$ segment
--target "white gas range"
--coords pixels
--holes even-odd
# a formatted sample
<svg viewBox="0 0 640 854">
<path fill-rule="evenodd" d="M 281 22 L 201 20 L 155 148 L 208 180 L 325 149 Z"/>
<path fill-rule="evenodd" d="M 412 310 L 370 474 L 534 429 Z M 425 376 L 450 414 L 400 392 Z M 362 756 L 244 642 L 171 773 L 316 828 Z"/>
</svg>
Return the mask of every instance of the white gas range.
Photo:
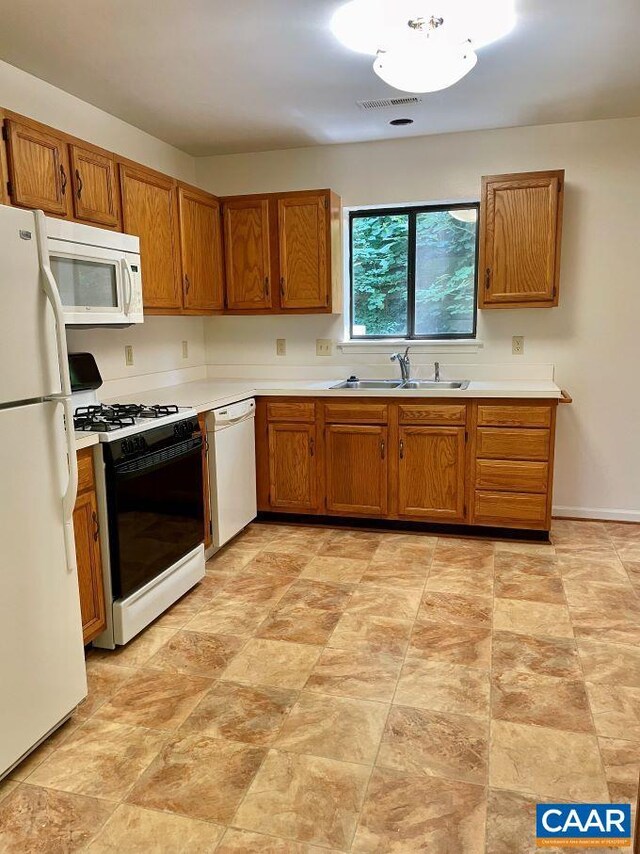
<svg viewBox="0 0 640 854">
<path fill-rule="evenodd" d="M 102 555 L 108 629 L 93 642 L 96 646 L 111 648 L 128 642 L 201 579 L 205 574 L 202 452 L 203 440 L 195 410 L 176 406 L 146 406 L 130 404 L 100 404 L 96 392 L 103 382 L 92 354 L 69 354 L 73 390 L 75 431 L 97 433 L 101 445 L 95 454 L 100 523 Z"/>
</svg>

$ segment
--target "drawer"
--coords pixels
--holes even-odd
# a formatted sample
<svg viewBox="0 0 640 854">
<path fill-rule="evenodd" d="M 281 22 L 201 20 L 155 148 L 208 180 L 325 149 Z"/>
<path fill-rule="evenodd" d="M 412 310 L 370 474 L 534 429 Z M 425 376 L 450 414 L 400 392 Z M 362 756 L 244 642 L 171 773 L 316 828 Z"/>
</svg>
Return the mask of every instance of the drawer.
<svg viewBox="0 0 640 854">
<path fill-rule="evenodd" d="M 304 422 L 314 422 L 316 414 L 315 411 L 315 403 L 307 402 L 272 401 L 267 403 L 267 417 L 269 421 Z"/>
<path fill-rule="evenodd" d="M 477 428 L 476 458 L 515 459 L 548 461 L 550 448 L 550 432 L 546 430 L 531 429 Z"/>
<path fill-rule="evenodd" d="M 400 424 L 453 425 L 461 425 L 466 423 L 466 405 L 432 404 L 401 404 L 398 408 Z"/>
<path fill-rule="evenodd" d="M 500 460 L 476 460 L 476 488 L 485 490 L 539 493 L 546 493 L 548 485 L 548 462 L 539 462 Z"/>
<path fill-rule="evenodd" d="M 522 493 L 508 493 L 476 490 L 475 494 L 474 513 L 474 524 L 482 524 L 516 526 L 520 524 L 526 527 L 543 527 L 546 521 L 547 501 L 546 495 L 538 495 Z"/>
<path fill-rule="evenodd" d="M 360 403 L 355 402 L 351 403 L 326 403 L 324 410 L 326 423 L 351 423 L 384 424 L 388 423 L 388 408 L 387 404 Z"/>
<path fill-rule="evenodd" d="M 78 473 L 78 493 L 95 488 L 95 483 L 93 463 L 93 450 L 91 447 L 80 450 L 77 455 Z"/>
<path fill-rule="evenodd" d="M 547 405 L 534 406 L 530 405 L 486 405 L 480 404 L 478 408 L 478 426 L 486 425 L 490 426 L 546 428 L 551 427 L 551 407 Z"/>
</svg>

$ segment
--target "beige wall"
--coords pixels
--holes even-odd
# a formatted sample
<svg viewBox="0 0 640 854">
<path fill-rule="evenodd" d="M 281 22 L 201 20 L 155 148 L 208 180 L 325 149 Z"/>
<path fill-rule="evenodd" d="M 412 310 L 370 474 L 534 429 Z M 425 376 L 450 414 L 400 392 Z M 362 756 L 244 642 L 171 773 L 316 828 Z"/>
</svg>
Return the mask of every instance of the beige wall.
<svg viewBox="0 0 640 854">
<path fill-rule="evenodd" d="M 253 154 L 198 158 L 197 183 L 219 194 L 270 191 L 330 186 L 340 193 L 346 206 L 478 198 L 482 174 L 556 168 L 566 168 L 566 190 L 560 308 L 549 310 L 481 311 L 478 332 L 485 346 L 477 355 L 428 353 L 418 359 L 424 363 L 439 358 L 446 364 L 472 362 L 512 365 L 555 364 L 557 382 L 574 394 L 574 406 L 560 409 L 555 506 L 567 513 L 640 519 L 640 289 L 638 279 L 640 220 L 640 118 L 444 135 L 376 143 L 328 146 Z M 342 338 L 343 318 L 210 318 L 205 322 L 208 363 L 220 365 L 239 364 L 327 366 L 327 359 L 315 357 L 316 337 Z M 511 335 L 525 335 L 525 356 L 514 357 L 511 353 Z M 355 360 L 339 352 L 331 361 L 340 376 Z M 287 337 L 287 357 L 275 356 L 275 337 Z"/>
</svg>

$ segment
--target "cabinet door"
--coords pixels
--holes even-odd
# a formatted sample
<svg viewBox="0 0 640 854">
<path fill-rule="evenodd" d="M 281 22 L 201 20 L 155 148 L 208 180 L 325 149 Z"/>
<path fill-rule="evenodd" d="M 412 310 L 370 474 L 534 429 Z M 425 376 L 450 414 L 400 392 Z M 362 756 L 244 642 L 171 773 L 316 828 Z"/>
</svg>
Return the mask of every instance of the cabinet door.
<svg viewBox="0 0 640 854">
<path fill-rule="evenodd" d="M 99 536 L 98 512 L 95 492 L 91 490 L 79 495 L 75 506 L 73 518 L 77 559 L 79 589 L 84 643 L 88 643 L 105 629 L 106 625 L 103 580 Z"/>
<path fill-rule="evenodd" d="M 185 309 L 196 311 L 221 310 L 224 306 L 222 253 L 220 211 L 219 203 L 215 198 L 195 193 L 182 187 L 178 189 L 183 285 L 183 299 Z"/>
<path fill-rule="evenodd" d="M 387 512 L 388 455 L 387 450 L 387 427 L 381 426 L 331 424 L 326 427 L 326 503 L 328 512 L 372 516 L 384 516 Z"/>
<path fill-rule="evenodd" d="M 178 219 L 175 181 L 142 169 L 120 163 L 120 174 L 124 232 L 140 236 L 141 266 L 144 308 L 163 310 L 167 313 L 181 313 L 182 299 L 180 263 L 178 241 Z"/>
<path fill-rule="evenodd" d="M 479 303 L 481 308 L 556 305 L 558 301 L 558 289 L 564 177 L 564 171 L 558 171 L 484 177 L 482 183 L 480 238 Z"/>
<path fill-rule="evenodd" d="M 12 204 L 29 208 L 41 209 L 46 213 L 61 216 L 71 215 L 68 152 L 66 142 L 52 134 L 46 134 L 32 128 L 12 120 L 6 120 L 5 125 L 6 129 L 10 193 Z"/>
<path fill-rule="evenodd" d="M 316 428 L 313 424 L 287 423 L 275 423 L 268 426 L 269 455 L 270 505 L 275 508 L 303 511 L 317 510 Z"/>
<path fill-rule="evenodd" d="M 117 227 L 119 223 L 119 212 L 116 175 L 116 167 L 114 158 L 71 144 L 70 153 L 74 214 L 76 219 L 100 226 Z"/>
<path fill-rule="evenodd" d="M 325 195 L 293 196 L 278 199 L 279 256 L 280 262 L 280 300 L 282 308 L 323 308 L 329 305 L 330 265 L 328 257 L 327 212 L 328 199 Z"/>
<path fill-rule="evenodd" d="M 269 208 L 267 199 L 229 201 L 224 204 L 224 229 L 226 272 L 227 308 L 235 310 L 268 309 L 272 307 L 270 272 L 269 223 Z"/>
<path fill-rule="evenodd" d="M 400 515 L 450 521 L 464 520 L 465 513 L 465 427 L 399 427 L 398 511 Z"/>
</svg>

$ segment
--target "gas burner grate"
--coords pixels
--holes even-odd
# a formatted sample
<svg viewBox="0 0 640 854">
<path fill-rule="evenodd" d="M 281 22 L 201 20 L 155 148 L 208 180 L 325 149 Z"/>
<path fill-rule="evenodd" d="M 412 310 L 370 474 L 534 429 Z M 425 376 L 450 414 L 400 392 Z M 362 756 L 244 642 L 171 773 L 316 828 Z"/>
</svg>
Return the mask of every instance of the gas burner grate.
<svg viewBox="0 0 640 854">
<path fill-rule="evenodd" d="M 164 417 L 179 413 L 179 407 L 176 405 L 152 405 L 150 406 L 145 406 L 141 407 L 138 416 L 144 418 L 157 418 Z"/>
</svg>

